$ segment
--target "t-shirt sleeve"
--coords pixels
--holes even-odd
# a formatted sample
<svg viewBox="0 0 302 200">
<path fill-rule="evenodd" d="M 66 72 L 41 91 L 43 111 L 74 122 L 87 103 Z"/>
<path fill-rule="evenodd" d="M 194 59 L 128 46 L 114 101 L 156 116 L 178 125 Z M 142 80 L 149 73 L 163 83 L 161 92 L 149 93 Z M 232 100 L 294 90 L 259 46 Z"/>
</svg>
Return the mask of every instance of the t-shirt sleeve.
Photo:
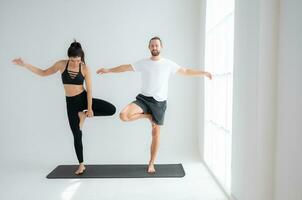
<svg viewBox="0 0 302 200">
<path fill-rule="evenodd" d="M 169 61 L 170 69 L 172 74 L 175 74 L 180 68 L 180 66 L 176 63 L 170 60 Z"/>
<path fill-rule="evenodd" d="M 145 59 L 141 60 L 140 60 L 133 63 L 131 65 L 134 71 L 140 72 L 143 71 L 145 61 L 143 60 Z"/>
</svg>

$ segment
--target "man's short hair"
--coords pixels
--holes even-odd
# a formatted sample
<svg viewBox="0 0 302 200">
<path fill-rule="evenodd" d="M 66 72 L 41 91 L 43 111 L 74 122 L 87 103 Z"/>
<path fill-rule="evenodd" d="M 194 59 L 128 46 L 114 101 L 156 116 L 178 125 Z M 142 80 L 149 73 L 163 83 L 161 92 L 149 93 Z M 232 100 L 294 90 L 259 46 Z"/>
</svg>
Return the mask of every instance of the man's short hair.
<svg viewBox="0 0 302 200">
<path fill-rule="evenodd" d="M 152 40 L 159 40 L 162 47 L 162 42 L 160 38 L 157 36 L 154 37 L 152 37 L 149 41 L 149 47 Z"/>
</svg>

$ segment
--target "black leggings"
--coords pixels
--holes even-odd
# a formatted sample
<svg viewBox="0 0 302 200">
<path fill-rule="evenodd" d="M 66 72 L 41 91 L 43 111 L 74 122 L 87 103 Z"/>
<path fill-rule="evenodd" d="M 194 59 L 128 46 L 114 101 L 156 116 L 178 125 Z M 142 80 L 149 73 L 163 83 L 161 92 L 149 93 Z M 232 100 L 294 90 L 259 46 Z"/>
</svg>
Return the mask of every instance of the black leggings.
<svg viewBox="0 0 302 200">
<path fill-rule="evenodd" d="M 75 96 L 70 97 L 66 97 L 67 109 L 67 111 L 70 127 L 72 131 L 74 139 L 74 145 L 76 153 L 79 163 L 83 163 L 83 156 L 82 135 L 82 131 L 80 130 L 79 123 L 79 119 L 78 112 L 80 112 L 87 109 L 87 95 L 86 91 L 84 91 L 80 94 Z M 116 111 L 116 110 L 115 106 L 110 103 L 103 100 L 93 98 L 92 101 L 92 109 L 95 117 L 96 116 L 109 116 L 113 115 Z"/>
</svg>

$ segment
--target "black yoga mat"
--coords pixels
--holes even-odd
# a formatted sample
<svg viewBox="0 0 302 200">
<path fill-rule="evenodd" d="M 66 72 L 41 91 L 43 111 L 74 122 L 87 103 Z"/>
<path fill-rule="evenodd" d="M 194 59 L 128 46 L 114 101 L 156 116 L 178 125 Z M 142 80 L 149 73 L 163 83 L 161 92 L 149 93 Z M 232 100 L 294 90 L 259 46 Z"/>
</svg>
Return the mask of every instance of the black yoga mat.
<svg viewBox="0 0 302 200">
<path fill-rule="evenodd" d="M 52 179 L 62 179 L 85 178 L 179 178 L 185 176 L 185 172 L 183 168 L 182 164 L 156 164 L 155 167 L 156 172 L 151 174 L 147 173 L 147 165 L 85 165 L 86 169 L 84 173 L 80 175 L 76 175 L 75 172 L 78 166 L 76 165 L 60 165 L 55 168 L 52 172 L 47 175 L 47 178 Z"/>
</svg>

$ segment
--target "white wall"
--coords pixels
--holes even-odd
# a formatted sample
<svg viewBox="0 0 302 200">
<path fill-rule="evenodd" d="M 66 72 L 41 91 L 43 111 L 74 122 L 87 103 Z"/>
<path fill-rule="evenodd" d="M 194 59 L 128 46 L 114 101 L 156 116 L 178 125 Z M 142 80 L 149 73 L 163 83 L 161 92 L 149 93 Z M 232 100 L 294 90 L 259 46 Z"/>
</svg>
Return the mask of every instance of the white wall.
<svg viewBox="0 0 302 200">
<path fill-rule="evenodd" d="M 198 104 L 197 106 L 199 115 L 198 116 L 198 125 L 199 139 L 198 137 L 199 145 L 198 143 L 200 155 L 203 161 L 204 159 L 204 114 L 203 114 L 205 109 L 204 106 L 204 79 L 199 79 L 198 81 L 199 89 L 197 95 L 198 93 Z M 200 34 L 200 63 L 203 63 L 201 67 L 203 71 L 205 66 L 204 67 L 205 53 L 205 39 L 206 35 L 205 31 L 206 17 L 206 0 L 201 0 L 200 3 L 200 17 L 199 15 L 200 21 L 200 28 L 199 26 Z"/>
<path fill-rule="evenodd" d="M 144 1 L 138 0 L 120 1 L 116 0 L 108 1 L 102 0 L 78 1 L 64 0 L 43 1 L 33 0 L 26 1 L 8 0 L 1 0 L 0 5 L 0 21 L 1 27 L 0 36 L 1 94 L 0 103 L 2 114 L 0 118 L 1 127 L 0 140 L 0 153 L 1 161 L 12 164 L 20 163 L 26 165 L 51 165 L 76 163 L 76 157 L 74 152 L 71 132 L 69 128 L 66 114 L 64 93 L 59 74 L 44 78 L 35 75 L 10 63 L 14 57 L 21 56 L 29 63 L 45 68 L 49 66 L 59 59 L 66 58 L 67 48 L 74 38 L 81 42 L 86 54 L 86 60 L 93 73 L 100 66 L 112 67 L 119 64 L 130 63 L 142 58 L 149 56 L 147 45 L 149 38 L 155 35 L 162 37 L 164 45 L 163 55 L 173 60 L 181 65 L 195 68 L 200 66 L 200 20 L 199 15 L 201 3 L 197 0 L 164 0 Z M 83 136 L 84 146 L 84 155 L 87 163 L 145 163 L 149 160 L 150 131 L 150 125 L 145 121 L 126 123 L 120 121 L 117 114 L 112 117 L 100 117 L 87 120 L 84 126 Z M 162 138 L 158 161 L 164 163 L 198 159 L 198 119 L 197 100 L 198 80 L 194 78 L 176 77 L 171 78 L 167 113 L 164 127 L 162 131 Z M 134 99 L 139 90 L 140 81 L 139 74 L 133 73 L 107 75 L 101 78 L 93 75 L 93 96 L 107 100 L 116 105 L 118 111 Z"/>
<path fill-rule="evenodd" d="M 278 102 L 277 106 L 278 110 L 277 131 L 276 166 L 275 177 L 276 175 L 275 200 L 302 200 L 302 155 L 302 122 L 301 118 L 302 106 L 302 81 L 301 77 L 302 71 L 302 58 L 301 54 L 302 50 L 302 25 L 300 19 L 302 19 L 302 1 L 298 0 L 280 0 L 280 26 L 279 49 L 278 84 Z"/>
<path fill-rule="evenodd" d="M 301 155 L 302 149 L 301 143 L 302 139 L 301 133 L 302 127 L 300 114 L 302 106 L 301 73 L 302 25 L 298 19 L 301 19 L 302 2 L 298 0 L 284 0 L 250 1 L 236 1 L 235 16 L 234 91 L 233 131 L 232 176 L 232 196 L 239 200 L 302 200 L 301 188 L 302 184 L 302 159 Z"/>
<path fill-rule="evenodd" d="M 278 35 L 276 34 L 278 26 L 278 0 L 271 0 L 265 1 L 259 0 L 253 1 L 244 0 L 235 2 L 235 34 L 234 57 L 233 123 L 232 160 L 232 193 L 235 198 L 239 200 L 273 200 L 274 159 L 276 108 L 276 84 Z"/>
</svg>

